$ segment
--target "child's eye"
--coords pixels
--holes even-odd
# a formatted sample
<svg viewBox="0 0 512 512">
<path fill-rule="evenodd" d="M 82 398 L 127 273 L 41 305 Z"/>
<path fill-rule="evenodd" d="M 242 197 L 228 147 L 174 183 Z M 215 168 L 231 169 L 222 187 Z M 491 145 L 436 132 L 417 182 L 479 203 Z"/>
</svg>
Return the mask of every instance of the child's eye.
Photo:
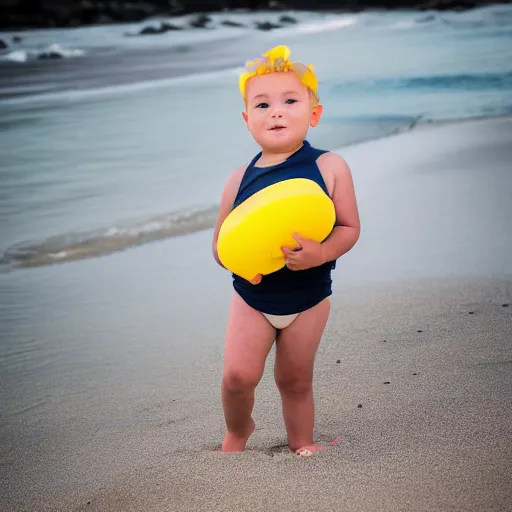
<svg viewBox="0 0 512 512">
<path fill-rule="evenodd" d="M 287 99 L 286 102 L 288 104 L 292 104 L 297 102 L 297 100 L 295 99 L 289 98 L 291 99 Z"/>
<path fill-rule="evenodd" d="M 261 103 L 257 105 L 256 108 L 268 108 L 268 104 L 266 103 Z"/>
</svg>

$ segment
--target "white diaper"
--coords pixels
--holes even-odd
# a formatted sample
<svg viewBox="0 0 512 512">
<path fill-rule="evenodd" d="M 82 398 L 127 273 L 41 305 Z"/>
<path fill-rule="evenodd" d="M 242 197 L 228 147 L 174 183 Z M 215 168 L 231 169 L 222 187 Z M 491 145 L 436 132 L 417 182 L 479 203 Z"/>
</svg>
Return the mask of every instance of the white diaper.
<svg viewBox="0 0 512 512">
<path fill-rule="evenodd" d="M 262 313 L 265 317 L 275 329 L 283 329 L 287 327 L 298 317 L 300 313 L 293 314 L 287 315 L 274 315 L 270 314 Z"/>
</svg>

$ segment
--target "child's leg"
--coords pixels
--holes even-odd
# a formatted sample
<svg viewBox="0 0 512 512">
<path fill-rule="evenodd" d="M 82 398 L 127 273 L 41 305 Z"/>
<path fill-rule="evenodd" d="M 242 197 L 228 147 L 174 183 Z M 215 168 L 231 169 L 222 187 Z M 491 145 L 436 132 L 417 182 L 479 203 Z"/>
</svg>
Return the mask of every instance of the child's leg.
<svg viewBox="0 0 512 512">
<path fill-rule="evenodd" d="M 300 314 L 292 324 L 279 333 L 276 345 L 275 379 L 282 398 L 283 414 L 288 436 L 289 446 L 294 452 L 306 446 L 313 452 L 316 448 L 313 444 L 314 409 L 312 385 L 314 361 L 316 352 L 328 318 L 330 309 L 330 300 L 326 299 L 316 306 Z"/>
<path fill-rule="evenodd" d="M 275 331 L 261 313 L 248 306 L 239 295 L 235 293 L 232 302 L 226 337 L 224 370 L 222 380 L 222 396 L 227 432 L 221 449 L 226 452 L 243 451 L 246 443 L 255 428 L 251 415 L 254 403 L 254 391 L 263 374 L 265 361 L 275 339 Z"/>
</svg>

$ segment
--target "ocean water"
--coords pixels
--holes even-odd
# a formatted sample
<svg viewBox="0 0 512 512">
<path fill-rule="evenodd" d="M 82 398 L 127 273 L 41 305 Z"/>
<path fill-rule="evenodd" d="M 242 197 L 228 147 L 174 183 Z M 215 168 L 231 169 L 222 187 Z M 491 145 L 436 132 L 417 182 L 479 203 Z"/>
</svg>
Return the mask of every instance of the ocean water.
<svg viewBox="0 0 512 512">
<path fill-rule="evenodd" d="M 43 265 L 107 254 L 151 241 L 213 227 L 223 181 L 232 170 L 248 161 L 258 151 L 241 118 L 242 103 L 237 90 L 237 75 L 244 62 L 276 44 L 289 44 L 293 58 L 316 65 L 324 114 L 319 127 L 311 131 L 309 139 L 316 146 L 332 149 L 413 128 L 419 124 L 489 116 L 500 116 L 512 113 L 512 5 L 500 5 L 465 12 L 418 12 L 408 11 L 343 14 L 285 13 L 299 21 L 279 30 L 264 32 L 252 28 L 255 21 L 276 20 L 284 13 L 226 13 L 215 15 L 210 29 L 188 29 L 155 36 L 128 37 L 147 23 L 0 34 L 8 42 L 17 34 L 23 38 L 0 55 L 0 260 L 3 271 L 15 271 L 17 266 Z M 37 55 L 50 49 L 65 56 L 58 60 L 36 60 Z M 222 26 L 226 19 L 245 24 L 244 28 Z M 186 25 L 187 17 L 169 21 Z"/>
</svg>

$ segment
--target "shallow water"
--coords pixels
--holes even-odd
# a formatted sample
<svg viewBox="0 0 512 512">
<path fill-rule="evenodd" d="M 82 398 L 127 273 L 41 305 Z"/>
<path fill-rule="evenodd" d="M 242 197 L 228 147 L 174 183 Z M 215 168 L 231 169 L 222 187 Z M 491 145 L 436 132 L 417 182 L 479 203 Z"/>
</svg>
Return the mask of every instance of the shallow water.
<svg viewBox="0 0 512 512">
<path fill-rule="evenodd" d="M 309 133 L 311 143 L 329 149 L 393 133 L 425 122 L 503 115 L 512 111 L 512 8 L 506 5 L 460 13 L 430 13 L 404 12 L 302 16 L 301 24 L 269 34 L 247 29 L 168 33 L 165 37 L 123 38 L 122 33 L 136 26 L 96 27 L 65 31 L 30 31 L 25 37 L 30 52 L 56 42 L 69 49 L 84 49 L 86 56 L 49 62 L 0 63 L 4 78 L 0 79 L 0 254 L 8 265 L 38 265 L 92 256 L 212 226 L 223 182 L 230 171 L 247 161 L 258 151 L 243 125 L 240 113 L 242 107 L 237 88 L 237 70 L 245 60 L 277 43 L 288 42 L 295 58 L 313 63 L 320 78 L 321 99 L 325 109 L 321 125 Z M 250 15 L 239 14 L 237 19 L 248 20 Z"/>
</svg>

